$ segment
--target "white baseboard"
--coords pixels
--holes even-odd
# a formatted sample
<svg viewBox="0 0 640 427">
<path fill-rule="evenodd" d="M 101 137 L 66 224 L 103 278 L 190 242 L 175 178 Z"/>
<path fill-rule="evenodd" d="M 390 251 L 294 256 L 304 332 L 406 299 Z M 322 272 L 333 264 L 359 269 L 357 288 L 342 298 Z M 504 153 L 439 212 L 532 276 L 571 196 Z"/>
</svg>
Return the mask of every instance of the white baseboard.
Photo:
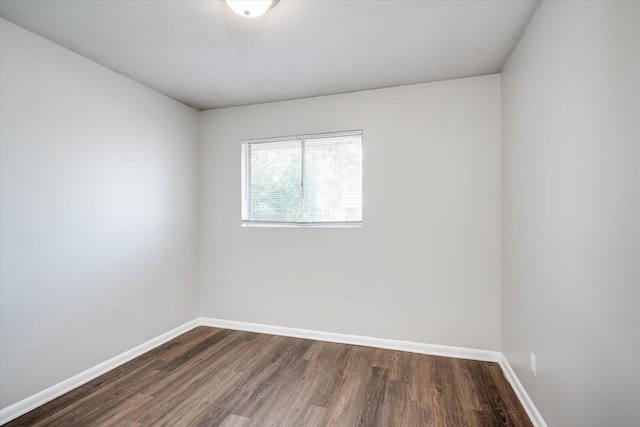
<svg viewBox="0 0 640 427">
<path fill-rule="evenodd" d="M 260 324 L 200 317 L 200 324 L 205 326 L 285 336 L 331 342 L 372 347 L 403 351 L 415 353 L 483 361 L 498 362 L 500 357 L 500 352 L 459 347 L 411 342 L 406 341 L 376 338 L 361 336 L 294 328 Z"/>
<path fill-rule="evenodd" d="M 199 326 L 199 320 L 195 319 L 129 350 L 123 353 L 82 372 L 72 377 L 0 410 L 0 426 L 60 396 L 137 357 L 198 326 Z"/>
<path fill-rule="evenodd" d="M 518 398 L 535 427 L 547 427 L 547 425 L 539 412 L 510 365 L 507 360 L 504 354 L 500 353 L 499 364 L 505 376 L 511 385 Z"/>
</svg>

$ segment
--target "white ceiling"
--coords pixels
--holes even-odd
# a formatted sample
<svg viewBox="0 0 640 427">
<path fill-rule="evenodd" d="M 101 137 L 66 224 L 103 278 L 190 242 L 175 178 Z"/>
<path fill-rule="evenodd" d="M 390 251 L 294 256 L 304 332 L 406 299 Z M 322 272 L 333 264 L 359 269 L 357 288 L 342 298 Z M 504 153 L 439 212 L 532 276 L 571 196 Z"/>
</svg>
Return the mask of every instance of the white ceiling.
<svg viewBox="0 0 640 427">
<path fill-rule="evenodd" d="M 200 110 L 459 78 L 500 72 L 538 5 L 538 0 L 459 1 L 381 0 L 282 0 L 263 17 L 245 20 L 231 12 L 222 0 L 197 1 L 87 0 L 35 0 L 27 1 L 1 0 L 0 16 L 162 93 Z"/>
</svg>

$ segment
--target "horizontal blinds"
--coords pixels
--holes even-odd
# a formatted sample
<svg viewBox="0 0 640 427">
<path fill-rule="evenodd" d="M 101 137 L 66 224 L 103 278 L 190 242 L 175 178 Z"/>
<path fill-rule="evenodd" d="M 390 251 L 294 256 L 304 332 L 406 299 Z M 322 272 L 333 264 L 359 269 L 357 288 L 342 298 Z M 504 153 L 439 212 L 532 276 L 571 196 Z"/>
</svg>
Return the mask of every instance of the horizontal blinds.
<svg viewBox="0 0 640 427">
<path fill-rule="evenodd" d="M 290 140 L 260 144 L 248 143 L 246 152 L 248 169 L 246 175 L 246 191 L 247 203 L 245 220 L 251 220 L 282 222 L 295 222 L 300 219 L 302 212 L 302 154 L 299 140 Z"/>
<path fill-rule="evenodd" d="M 362 222 L 362 131 L 296 136 L 243 141 L 243 196 L 242 223 L 309 225 L 328 223 L 342 225 Z"/>
<path fill-rule="evenodd" d="M 304 139 L 304 179 L 305 185 L 304 220 L 308 222 L 329 222 L 362 221 L 362 149 L 361 136 L 353 135 L 344 137 L 312 138 Z"/>
</svg>

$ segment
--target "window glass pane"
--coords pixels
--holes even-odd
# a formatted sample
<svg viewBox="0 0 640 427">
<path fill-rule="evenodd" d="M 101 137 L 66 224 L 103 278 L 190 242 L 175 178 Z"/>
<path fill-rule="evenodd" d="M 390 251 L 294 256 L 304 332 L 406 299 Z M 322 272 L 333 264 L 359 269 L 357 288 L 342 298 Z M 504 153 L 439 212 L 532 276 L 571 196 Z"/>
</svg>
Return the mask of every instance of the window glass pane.
<svg viewBox="0 0 640 427">
<path fill-rule="evenodd" d="M 296 222 L 302 219 L 302 179 L 301 145 L 300 141 L 282 141 L 274 143 L 266 143 L 248 144 L 248 194 L 247 207 L 248 219 L 254 221 L 265 221 Z"/>
<path fill-rule="evenodd" d="M 304 141 L 304 189 L 305 193 L 304 220 L 311 222 L 331 222 L 362 221 L 362 149 L 361 136 L 309 139 Z"/>
<path fill-rule="evenodd" d="M 335 226 L 360 226 L 362 221 L 362 131 L 347 132 L 245 141 L 242 146 L 242 225 L 247 226 L 253 225 L 274 226 L 308 226 L 328 224 Z"/>
</svg>

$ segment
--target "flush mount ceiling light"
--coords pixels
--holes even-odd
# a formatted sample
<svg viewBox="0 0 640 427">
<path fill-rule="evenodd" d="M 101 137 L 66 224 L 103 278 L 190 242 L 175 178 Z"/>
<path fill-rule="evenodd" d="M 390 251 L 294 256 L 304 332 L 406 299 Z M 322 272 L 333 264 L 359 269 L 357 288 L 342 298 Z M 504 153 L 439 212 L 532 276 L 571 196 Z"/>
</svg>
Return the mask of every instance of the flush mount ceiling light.
<svg viewBox="0 0 640 427">
<path fill-rule="evenodd" d="M 230 9 L 240 16 L 247 18 L 255 18 L 262 15 L 277 4 L 279 0 L 225 0 Z"/>
</svg>

